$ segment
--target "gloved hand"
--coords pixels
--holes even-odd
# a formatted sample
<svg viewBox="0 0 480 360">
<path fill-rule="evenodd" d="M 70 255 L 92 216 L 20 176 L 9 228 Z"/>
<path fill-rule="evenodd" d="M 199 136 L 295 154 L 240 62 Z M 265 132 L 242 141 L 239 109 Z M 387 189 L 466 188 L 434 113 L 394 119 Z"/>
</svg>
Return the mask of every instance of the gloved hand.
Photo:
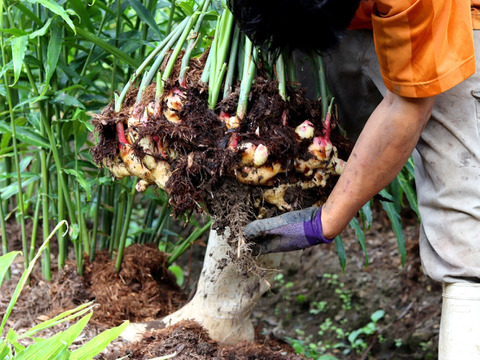
<svg viewBox="0 0 480 360">
<path fill-rule="evenodd" d="M 252 248 L 253 254 L 261 254 L 292 251 L 294 250 L 303 249 L 322 243 L 331 243 L 333 239 L 324 238 L 321 220 L 321 208 L 315 207 L 311 207 L 302 210 L 286 213 L 279 216 L 267 219 L 254 221 L 246 226 L 244 232 L 244 236 L 255 243 Z"/>
</svg>

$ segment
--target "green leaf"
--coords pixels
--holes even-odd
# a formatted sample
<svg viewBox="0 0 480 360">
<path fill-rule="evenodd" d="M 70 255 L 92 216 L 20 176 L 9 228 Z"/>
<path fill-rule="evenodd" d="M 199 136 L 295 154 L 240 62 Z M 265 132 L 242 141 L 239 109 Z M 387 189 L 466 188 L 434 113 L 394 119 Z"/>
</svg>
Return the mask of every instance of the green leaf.
<svg viewBox="0 0 480 360">
<path fill-rule="evenodd" d="M 184 276 L 183 271 L 181 267 L 177 265 L 172 265 L 168 267 L 168 270 L 172 272 L 175 275 L 177 284 L 178 286 L 182 286 L 184 281 Z"/>
<path fill-rule="evenodd" d="M 51 22 L 52 22 L 53 18 L 49 18 L 45 24 L 40 29 L 28 34 L 28 38 L 31 39 L 35 39 L 35 38 L 43 36 L 47 31 L 50 26 Z"/>
<path fill-rule="evenodd" d="M 50 148 L 50 144 L 48 140 L 36 132 L 29 128 L 20 126 L 16 126 L 16 135 L 18 140 L 27 144 L 40 147 L 47 149 Z M 6 133 L 11 135 L 11 127 L 4 122 L 0 122 L 0 133 Z"/>
<path fill-rule="evenodd" d="M 33 337 L 37 332 L 45 330 L 52 327 L 60 324 L 64 322 L 72 320 L 92 310 L 94 306 L 92 301 L 79 306 L 76 308 L 65 311 L 53 318 L 45 321 L 31 328 L 19 337 L 22 338 Z"/>
<path fill-rule="evenodd" d="M 383 310 L 376 310 L 371 316 L 371 320 L 375 323 L 379 321 L 380 319 L 384 317 L 385 313 Z"/>
<path fill-rule="evenodd" d="M 7 186 L 0 189 L 0 195 L 3 200 L 4 200 L 8 199 L 17 194 L 19 190 L 17 181 L 15 181 Z M 31 173 L 27 176 L 24 174 L 22 174 L 22 186 L 23 188 L 32 183 L 40 179 L 40 175 L 36 174 L 31 174 Z"/>
<path fill-rule="evenodd" d="M 361 216 L 365 223 L 363 224 L 366 225 L 367 230 L 368 229 L 370 228 L 373 222 L 373 216 L 371 206 L 371 204 L 369 200 L 362 208 L 360 212 Z"/>
<path fill-rule="evenodd" d="M 397 243 L 401 258 L 402 267 L 406 266 L 405 265 L 406 255 L 406 250 L 405 239 L 402 228 L 400 214 L 396 210 L 394 204 L 386 201 L 381 201 L 382 206 L 392 223 L 392 227 L 397 239 Z M 386 198 L 390 197 L 389 196 L 388 192 L 384 189 L 379 193 Z"/>
<path fill-rule="evenodd" d="M 23 63 L 27 49 L 28 40 L 28 36 L 21 36 L 12 38 L 11 39 L 12 54 L 14 69 L 14 85 L 18 81 L 22 69 Z"/>
<path fill-rule="evenodd" d="M 102 48 L 108 52 L 126 63 L 134 68 L 138 68 L 140 65 L 140 63 L 132 58 L 127 54 L 123 52 L 114 46 L 103 40 L 96 35 L 82 28 L 77 28 L 77 34 L 89 41 Z"/>
<path fill-rule="evenodd" d="M 3 282 L 6 273 L 17 255 L 21 254 L 21 252 L 19 251 L 12 251 L 0 257 L 0 287 Z"/>
<path fill-rule="evenodd" d="M 2 342 L 0 338 L 0 359 L 11 359 L 13 358 L 11 350 L 8 345 L 5 341 Z"/>
<path fill-rule="evenodd" d="M 78 107 L 82 109 L 85 109 L 84 105 L 79 101 L 79 100 L 72 96 L 67 94 L 62 90 L 56 94 L 54 98 L 51 99 L 51 103 L 54 104 L 68 106 Z"/>
<path fill-rule="evenodd" d="M 336 249 L 342 272 L 342 274 L 345 270 L 346 264 L 346 253 L 344 243 L 342 238 L 340 235 L 336 237 L 334 241 Z"/>
<path fill-rule="evenodd" d="M 80 360 L 91 359 L 100 353 L 106 348 L 108 344 L 116 338 L 125 330 L 129 323 L 127 320 L 122 325 L 105 331 L 95 337 L 87 343 L 80 348 L 72 352 L 70 356 L 70 360 Z"/>
<path fill-rule="evenodd" d="M 85 25 L 88 29 L 89 31 L 94 32 L 95 30 L 91 20 L 91 15 L 87 10 L 85 6 L 86 5 L 90 8 L 92 4 L 89 4 L 89 0 L 88 2 L 83 0 L 70 0 L 68 1 L 71 7 L 79 17 L 81 20 L 81 24 Z"/>
<path fill-rule="evenodd" d="M 154 18 L 153 18 L 152 14 L 140 1 L 136 0 L 128 0 L 128 1 L 137 14 L 139 18 L 149 26 L 155 33 L 158 38 L 158 39 L 162 39 L 164 37 L 157 25 Z"/>
<path fill-rule="evenodd" d="M 63 7 L 56 2 L 51 0 L 26 0 L 27 2 L 35 4 L 38 3 L 42 5 L 47 8 L 54 13 L 62 17 L 62 18 L 75 33 L 75 26 L 70 18 L 68 14 Z"/>
<path fill-rule="evenodd" d="M 413 186 L 412 187 L 412 182 L 407 179 L 403 171 L 397 176 L 398 177 L 394 180 L 398 181 L 406 196 L 410 206 L 412 210 L 416 213 L 420 221 L 420 214 L 418 209 L 418 205 L 416 192 Z"/>
<path fill-rule="evenodd" d="M 24 271 L 17 285 L 10 301 L 6 310 L 3 315 L 2 321 L 0 325 L 0 334 L 2 333 L 5 325 L 16 303 L 21 292 L 27 281 L 27 280 L 31 273 L 36 262 L 41 255 L 44 250 L 49 242 L 51 238 L 62 225 L 67 224 L 67 221 L 61 221 L 53 230 L 48 237 L 40 247 L 37 253 L 30 263 L 29 267 Z"/>
<path fill-rule="evenodd" d="M 28 348 L 17 357 L 17 360 L 46 359 L 53 359 L 70 346 L 83 330 L 87 324 L 93 313 L 91 312 L 63 332 L 60 332 L 48 339 L 46 339 L 29 346 Z"/>
<path fill-rule="evenodd" d="M 91 187 L 90 183 L 86 180 L 84 175 L 83 172 L 80 172 L 73 169 L 64 169 L 64 172 L 70 175 L 74 176 L 80 185 L 85 191 L 87 196 L 87 200 L 90 201 L 91 197 Z"/>
<path fill-rule="evenodd" d="M 51 36 L 49 40 L 48 48 L 47 53 L 47 61 L 45 67 L 45 81 L 44 88 L 40 96 L 44 95 L 48 89 L 51 77 L 52 77 L 56 69 L 62 47 L 62 28 L 58 24 L 54 23 L 54 24 L 51 28 Z"/>
<path fill-rule="evenodd" d="M 353 218 L 350 222 L 349 224 L 355 231 L 357 239 L 361 247 L 364 254 L 365 260 L 365 266 L 366 268 L 369 264 L 369 260 L 366 247 L 365 241 L 365 237 L 364 233 L 359 224 L 356 218 Z"/>
</svg>

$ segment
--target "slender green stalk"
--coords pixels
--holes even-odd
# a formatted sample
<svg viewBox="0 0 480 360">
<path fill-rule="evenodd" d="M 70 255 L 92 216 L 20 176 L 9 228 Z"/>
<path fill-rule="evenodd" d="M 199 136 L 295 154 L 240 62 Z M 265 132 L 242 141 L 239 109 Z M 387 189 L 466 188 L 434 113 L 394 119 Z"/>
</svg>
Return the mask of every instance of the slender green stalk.
<svg viewBox="0 0 480 360">
<path fill-rule="evenodd" d="M 215 55 L 211 48 L 210 51 L 208 55 L 207 60 L 204 67 L 200 81 L 200 83 L 205 84 L 209 81 L 211 65 L 212 63 L 212 59 L 213 59 Z"/>
<path fill-rule="evenodd" d="M 130 224 L 133 206 L 136 190 L 134 182 L 132 188 L 128 196 L 127 205 L 127 209 L 125 217 L 123 222 L 123 226 L 120 240 L 118 250 L 116 262 L 116 268 L 117 272 L 120 272 L 124 254 L 124 251 L 127 239 L 128 231 Z"/>
<path fill-rule="evenodd" d="M 8 108 L 11 125 L 12 138 L 12 142 L 14 150 L 14 161 L 16 176 L 18 187 L 18 192 L 16 196 L 17 205 L 19 210 L 18 218 L 21 226 L 21 234 L 23 253 L 28 255 L 28 247 L 26 231 L 25 216 L 25 210 L 22 187 L 21 173 L 19 163 L 19 153 L 17 145 L 17 139 L 15 122 L 10 85 L 8 80 L 7 71 L 4 71 L 3 77 L 5 88 Z M 3 31 L 0 34 L 0 45 L 2 49 L 2 57 L 3 67 L 6 68 L 6 59 L 5 46 L 3 36 Z M 24 256 L 25 268 L 27 268 L 29 264 L 28 256 Z M 7 16 L 9 16 L 8 8 L 7 10 Z"/>
<path fill-rule="evenodd" d="M 172 28 L 173 20 L 176 8 L 176 0 L 171 0 L 171 5 L 169 19 L 167 29 L 167 33 L 170 33 Z"/>
<path fill-rule="evenodd" d="M 114 213 L 114 207 L 116 190 L 118 185 L 116 181 L 112 186 L 108 186 L 105 191 L 103 208 L 102 215 L 102 234 L 100 246 L 100 249 L 110 249 L 110 243 L 112 240 L 112 229 Z"/>
<path fill-rule="evenodd" d="M 40 153 L 40 161 L 42 178 L 41 181 L 41 189 L 42 193 L 40 196 L 42 203 L 42 217 L 43 239 L 44 240 L 50 235 L 49 212 L 49 173 L 46 150 L 42 149 Z M 48 243 L 45 248 L 44 256 L 42 258 L 42 264 L 43 274 L 47 281 L 51 280 L 50 248 Z M 62 265 L 60 268 L 66 263 L 63 257 L 66 252 L 62 249 L 63 243 L 63 234 L 60 229 L 57 235 L 61 235 L 61 238 L 58 238 L 59 246 L 59 253 L 58 258 L 62 258 Z M 43 124 L 41 127 L 41 135 L 45 136 L 46 132 Z M 34 254 L 33 251 L 31 254 L 32 258 Z M 35 242 L 33 238 L 31 242 Z M 63 198 L 62 203 L 63 205 Z"/>
<path fill-rule="evenodd" d="M 297 79 L 296 62 L 293 56 L 293 54 L 289 53 L 284 53 L 284 59 L 286 66 L 287 80 L 294 84 L 297 83 Z"/>
<path fill-rule="evenodd" d="M 156 242 L 160 249 L 160 245 L 161 235 L 163 230 L 168 216 L 167 216 L 169 212 L 168 204 L 164 204 L 161 210 L 156 227 L 150 238 L 150 242 Z M 159 250 L 163 250 L 165 249 L 161 249 Z M 156 236 L 156 241 L 155 239 Z"/>
<path fill-rule="evenodd" d="M 37 236 L 39 219 L 40 215 L 41 200 L 41 196 L 37 196 L 37 199 L 35 207 L 33 220 L 31 237 L 30 246 L 30 250 L 29 254 L 24 255 L 29 257 L 29 261 L 31 261 L 35 255 L 36 240 Z"/>
<path fill-rule="evenodd" d="M 94 261 L 96 256 L 97 242 L 98 229 L 99 223 L 99 212 L 101 201 L 103 186 L 104 185 L 99 185 L 97 191 L 95 206 L 94 215 L 94 219 L 92 235 L 91 239 L 90 252 L 90 262 Z"/>
<path fill-rule="evenodd" d="M 121 20 L 122 20 L 121 13 L 121 0 L 117 0 L 116 19 L 116 26 L 115 28 L 116 34 L 115 38 L 114 43 L 115 48 L 118 48 L 118 39 L 121 33 L 121 29 L 122 25 Z M 111 85 L 111 89 L 116 89 L 116 83 L 117 61 L 117 57 L 113 56 L 112 72 Z"/>
<path fill-rule="evenodd" d="M 151 200 L 149 203 L 145 217 L 144 225 L 144 230 L 151 228 L 155 215 L 155 211 L 157 207 L 157 205 L 155 201 Z M 137 242 L 141 244 L 145 244 L 147 239 L 148 235 L 146 231 L 143 231 L 140 235 Z"/>
<path fill-rule="evenodd" d="M 167 261 L 167 265 L 171 265 L 177 258 L 187 250 L 189 246 L 197 240 L 208 230 L 210 229 L 212 223 L 211 219 L 207 224 L 200 228 L 195 229 L 180 245 L 176 247 L 174 251 L 169 257 Z"/>
<path fill-rule="evenodd" d="M 322 115 L 324 119 L 326 115 L 328 107 L 328 86 L 326 82 L 326 78 L 324 70 L 323 62 L 321 56 L 317 56 L 315 59 L 316 61 L 320 82 L 320 93 L 322 108 Z"/>
<path fill-rule="evenodd" d="M 119 190 L 120 195 L 119 196 L 120 199 L 116 208 L 114 223 L 112 234 L 113 235 L 111 241 L 109 245 L 109 251 L 112 257 L 114 251 L 118 248 L 120 240 L 121 235 L 122 227 L 124 223 L 126 195 L 125 190 L 122 186 Z M 125 184 L 125 181 L 122 183 Z"/>
</svg>

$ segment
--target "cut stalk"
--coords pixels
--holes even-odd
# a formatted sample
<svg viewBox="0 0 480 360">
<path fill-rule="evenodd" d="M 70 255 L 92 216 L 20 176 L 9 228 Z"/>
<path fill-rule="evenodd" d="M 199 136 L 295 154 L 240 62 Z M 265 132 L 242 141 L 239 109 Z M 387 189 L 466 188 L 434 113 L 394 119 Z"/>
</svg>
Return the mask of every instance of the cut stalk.
<svg viewBox="0 0 480 360">
<path fill-rule="evenodd" d="M 285 64 L 283 55 L 280 55 L 277 60 L 276 65 L 276 72 L 277 78 L 279 82 L 279 92 L 281 96 L 284 101 L 287 101 L 286 83 L 286 79 Z"/>
<path fill-rule="evenodd" d="M 238 119 L 243 119 L 247 112 L 248 103 L 248 99 L 253 81 L 255 76 L 255 54 L 256 50 L 253 49 L 253 45 L 251 41 L 245 36 L 245 47 L 244 68 L 240 90 L 239 100 L 236 114 Z"/>
<path fill-rule="evenodd" d="M 240 38 L 240 32 L 239 28 L 235 25 L 233 38 L 231 46 L 230 55 L 228 63 L 228 69 L 226 77 L 225 82 L 223 97 L 224 99 L 228 97 L 231 93 L 233 88 L 233 81 L 235 70 L 238 55 L 238 51 Z"/>
<path fill-rule="evenodd" d="M 156 56 L 164 47 L 175 33 L 170 33 L 155 49 L 134 72 L 130 79 L 124 87 L 121 93 L 115 100 L 115 111 L 119 112 L 124 101 L 127 93 L 130 88 L 137 79 L 139 75 L 143 73 L 143 72 Z M 188 19 L 186 17 L 179 26 L 185 26 L 181 24 L 188 23 Z"/>
<path fill-rule="evenodd" d="M 203 5 L 198 19 L 196 22 L 194 30 L 191 34 L 184 54 L 182 60 L 181 68 L 179 76 L 179 82 L 180 86 L 185 87 L 186 85 L 186 74 L 189 68 L 189 63 L 192 52 L 200 36 L 199 32 L 208 8 L 212 0 L 206 0 Z"/>
<path fill-rule="evenodd" d="M 214 43 L 212 45 L 214 51 L 214 55 L 210 71 L 209 90 L 209 107 L 213 110 L 217 103 L 221 87 L 226 70 L 227 65 L 225 61 L 230 44 L 234 18 L 230 11 L 229 12 L 226 8 L 219 21 Z"/>
<path fill-rule="evenodd" d="M 172 45 L 176 42 L 182 33 L 186 25 L 182 23 L 169 35 L 169 40 L 161 50 L 155 60 L 150 69 L 145 75 L 141 82 L 137 96 L 136 102 L 139 103 L 141 100 L 144 92 L 147 87 L 151 82 L 153 78 L 158 72 L 158 70 L 164 59 L 167 52 L 171 49 Z"/>
</svg>

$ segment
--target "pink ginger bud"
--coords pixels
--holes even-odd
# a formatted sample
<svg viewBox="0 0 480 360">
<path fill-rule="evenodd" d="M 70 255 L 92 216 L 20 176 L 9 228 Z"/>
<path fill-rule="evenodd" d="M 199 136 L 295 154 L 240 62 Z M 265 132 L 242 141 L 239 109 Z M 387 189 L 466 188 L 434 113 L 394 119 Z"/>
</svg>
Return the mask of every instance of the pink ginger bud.
<svg viewBox="0 0 480 360">
<path fill-rule="evenodd" d="M 122 145 L 123 145 L 127 144 L 127 140 L 125 136 L 124 127 L 123 123 L 121 122 L 120 122 L 116 124 L 116 130 L 119 142 L 120 143 L 119 146 L 121 149 Z"/>
</svg>

